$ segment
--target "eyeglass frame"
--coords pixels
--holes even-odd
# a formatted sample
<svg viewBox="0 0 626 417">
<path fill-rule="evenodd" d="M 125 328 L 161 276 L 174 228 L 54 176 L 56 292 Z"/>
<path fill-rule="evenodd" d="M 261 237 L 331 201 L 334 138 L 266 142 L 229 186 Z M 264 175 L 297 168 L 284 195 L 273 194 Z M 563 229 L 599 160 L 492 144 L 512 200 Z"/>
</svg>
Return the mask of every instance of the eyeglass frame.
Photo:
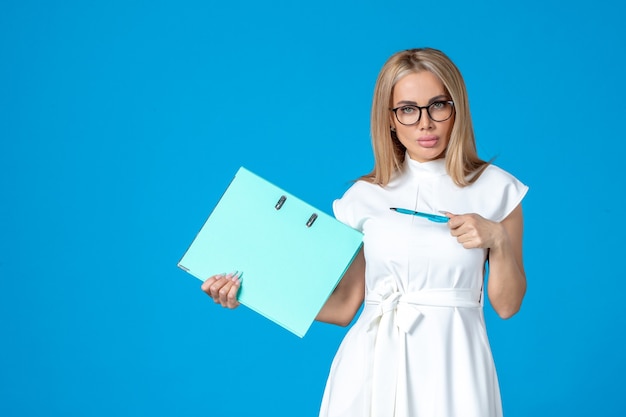
<svg viewBox="0 0 626 417">
<path fill-rule="evenodd" d="M 406 104 L 395 108 L 389 108 L 395 115 L 397 121 L 401 124 L 405 126 L 412 126 L 416 124 L 421 120 L 422 114 L 422 109 L 426 109 L 426 113 L 431 120 L 435 122 L 443 122 L 448 120 L 452 117 L 455 108 L 453 100 L 439 100 L 432 103 L 427 106 L 410 105 Z M 430 107 L 439 103 L 447 103 L 452 106 L 452 110 L 447 118 L 440 120 L 436 120 L 431 116 L 430 111 Z M 407 107 L 411 107 L 419 109 L 419 115 L 417 119 L 414 123 L 408 124 L 402 123 L 398 117 L 397 112 L 400 108 L 401 109 Z"/>
</svg>

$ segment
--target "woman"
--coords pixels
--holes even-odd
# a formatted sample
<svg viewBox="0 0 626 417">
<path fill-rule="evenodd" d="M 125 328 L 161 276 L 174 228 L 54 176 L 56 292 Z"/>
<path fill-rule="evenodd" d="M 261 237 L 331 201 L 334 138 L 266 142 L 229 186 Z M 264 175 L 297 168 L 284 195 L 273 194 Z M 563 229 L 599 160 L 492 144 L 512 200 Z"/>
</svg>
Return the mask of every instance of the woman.
<svg viewBox="0 0 626 417">
<path fill-rule="evenodd" d="M 371 124 L 375 163 L 373 171 L 356 182 L 333 206 L 337 219 L 365 233 L 363 248 L 317 317 L 320 321 L 344 325 L 350 324 L 364 301 L 363 311 L 344 339 L 333 361 L 319 416 L 474 417 L 502 416 L 502 409 L 496 372 L 487 337 L 483 314 L 485 269 L 488 262 L 489 272 L 486 292 L 493 307 L 502 318 L 509 318 L 519 310 L 526 290 L 526 281 L 522 258 L 522 236 L 523 222 L 521 202 L 528 188 L 509 174 L 477 157 L 466 89 L 460 72 L 443 52 L 427 48 L 403 51 L 392 56 L 383 67 L 376 83 L 372 109 Z M 239 282 L 236 277 L 218 276 L 207 280 L 202 287 L 217 303 L 234 309 Z"/>
</svg>

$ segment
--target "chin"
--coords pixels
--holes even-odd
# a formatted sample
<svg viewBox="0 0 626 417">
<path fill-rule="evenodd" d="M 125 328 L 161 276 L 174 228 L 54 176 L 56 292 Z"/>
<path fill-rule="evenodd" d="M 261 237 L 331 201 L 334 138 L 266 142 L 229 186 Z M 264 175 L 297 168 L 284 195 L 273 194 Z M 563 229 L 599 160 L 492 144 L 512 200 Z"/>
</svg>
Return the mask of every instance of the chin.
<svg viewBox="0 0 626 417">
<path fill-rule="evenodd" d="M 421 149 L 420 152 L 413 152 L 409 151 L 410 158 L 416 161 L 421 162 L 426 162 L 439 159 L 445 157 L 445 150 L 443 151 L 436 150 L 433 148 L 429 148 L 429 150 L 425 152 L 424 149 Z"/>
</svg>

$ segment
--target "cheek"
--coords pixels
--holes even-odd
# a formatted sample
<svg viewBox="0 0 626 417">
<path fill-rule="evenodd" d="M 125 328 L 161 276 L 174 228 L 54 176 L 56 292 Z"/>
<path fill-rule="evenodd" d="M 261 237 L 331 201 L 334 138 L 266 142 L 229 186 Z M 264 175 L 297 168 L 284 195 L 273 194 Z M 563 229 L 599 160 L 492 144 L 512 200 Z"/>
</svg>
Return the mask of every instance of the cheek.
<svg viewBox="0 0 626 417">
<path fill-rule="evenodd" d="M 402 144 L 406 146 L 406 142 L 411 136 L 408 128 L 398 123 L 396 126 L 396 135 L 398 139 Z"/>
<path fill-rule="evenodd" d="M 454 120 L 452 120 L 446 125 L 445 130 L 445 134 L 446 142 L 448 142 L 450 138 L 454 125 Z"/>
</svg>

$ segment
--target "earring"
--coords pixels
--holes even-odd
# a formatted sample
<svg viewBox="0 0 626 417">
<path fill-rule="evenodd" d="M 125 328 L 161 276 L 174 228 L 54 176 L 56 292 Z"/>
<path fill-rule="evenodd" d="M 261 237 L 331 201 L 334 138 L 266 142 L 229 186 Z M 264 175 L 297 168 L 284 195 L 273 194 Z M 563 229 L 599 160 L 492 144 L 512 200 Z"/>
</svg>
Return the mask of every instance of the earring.
<svg viewBox="0 0 626 417">
<path fill-rule="evenodd" d="M 396 129 L 395 127 L 391 127 L 390 129 L 393 133 L 394 131 L 395 133 Z"/>
</svg>

